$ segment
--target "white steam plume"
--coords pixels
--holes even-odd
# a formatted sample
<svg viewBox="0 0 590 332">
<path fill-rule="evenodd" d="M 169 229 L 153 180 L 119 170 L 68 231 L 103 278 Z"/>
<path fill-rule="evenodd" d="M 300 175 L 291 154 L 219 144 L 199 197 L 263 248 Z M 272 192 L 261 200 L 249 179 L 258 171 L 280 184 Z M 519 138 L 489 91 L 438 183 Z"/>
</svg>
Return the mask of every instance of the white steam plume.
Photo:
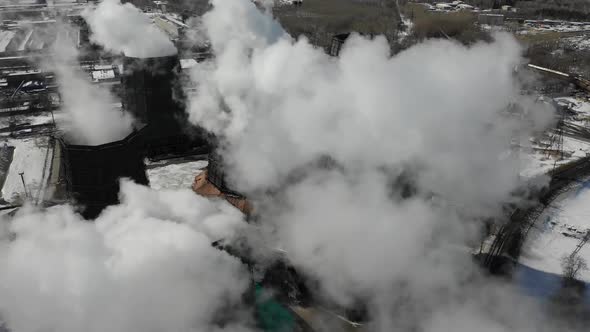
<svg viewBox="0 0 590 332">
<path fill-rule="evenodd" d="M 243 1 L 214 1 L 216 8 L 204 20 L 217 55 L 217 66 L 211 71 L 201 66 L 194 77 L 201 82 L 201 88 L 190 109 L 192 120 L 218 133 L 222 133 L 235 143 L 231 148 L 240 162 L 235 165 L 242 190 L 268 186 L 293 170 L 324 154 L 357 166 L 381 166 L 411 162 L 421 164 L 425 169 L 424 185 L 436 192 L 456 196 L 456 201 L 473 200 L 486 201 L 505 196 L 514 186 L 518 162 L 514 159 L 503 160 L 502 167 L 497 168 L 498 159 L 514 136 L 513 130 L 524 136 L 529 132 L 521 130 L 522 121 L 499 118 L 498 113 L 511 101 L 520 99 L 513 71 L 519 60 L 520 50 L 515 41 L 507 36 L 498 34 L 495 44 L 478 44 L 469 49 L 448 41 L 433 41 L 414 47 L 389 60 L 386 39 L 380 38 L 371 41 L 355 36 L 351 37 L 339 59 L 332 59 L 302 40 L 293 43 L 273 21 L 264 16 Z M 551 118 L 551 113 L 537 105 L 537 110 L 526 109 L 539 128 Z M 232 111 L 220 112 L 220 100 Z M 258 134 L 264 130 L 271 139 L 265 139 Z M 470 177 L 471 184 L 463 180 Z"/>
<path fill-rule="evenodd" d="M 137 8 L 130 3 L 123 4 L 118 0 L 104 0 L 94 9 L 90 9 L 83 12 L 83 16 L 89 24 L 92 33 L 91 40 L 105 47 L 108 50 L 118 53 L 123 53 L 127 56 L 143 58 L 154 57 L 168 56 L 176 54 L 177 50 L 166 34 L 154 26 L 148 17 Z"/>
<path fill-rule="evenodd" d="M 518 199 L 513 193 L 523 184 L 519 177 L 520 158 L 510 145 L 543 130 L 553 119 L 552 109 L 519 94 L 520 88 L 514 68 L 521 63 L 521 50 L 512 36 L 497 34 L 494 42 L 465 47 L 452 41 L 428 41 L 391 57 L 385 38 L 370 40 L 353 35 L 346 44 L 339 58 L 331 58 L 304 39 L 292 40 L 272 18 L 260 12 L 249 0 L 212 0 L 214 8 L 202 20 L 216 55 L 214 62 L 194 68 L 193 78 L 200 87 L 190 102 L 190 119 L 221 137 L 233 184 L 246 194 L 274 189 L 296 171 L 307 168 L 301 179 L 283 188 L 281 196 L 263 197 L 258 209 L 262 221 L 275 226 L 277 242 L 301 270 L 320 280 L 323 290 L 333 301 L 347 305 L 360 298 L 370 303 L 375 331 L 409 330 L 442 331 L 461 329 L 487 331 L 529 331 L 550 329 L 552 324 L 535 322 L 534 306 L 524 305 L 521 316 L 505 307 L 528 302 L 504 285 L 496 285 L 479 274 L 471 260 L 469 246 L 478 237 L 481 218 L 500 217 L 503 203 Z M 323 156 L 330 156 L 339 167 L 321 171 L 308 166 Z M 408 182 L 415 195 L 405 199 L 399 185 L 392 185 L 401 178 Z"/>
<path fill-rule="evenodd" d="M 44 212 L 27 209 L 20 212 L 10 221 L 3 219 L 0 234 L 0 309 L 2 320 L 11 332 L 39 331 L 88 332 L 110 331 L 117 332 L 198 331 L 217 331 L 218 317 L 232 318 L 233 312 L 240 317 L 241 296 L 249 285 L 247 270 L 237 259 L 212 247 L 211 242 L 222 237 L 231 237 L 243 224 L 241 214 L 227 203 L 206 201 L 189 190 L 157 192 L 124 180 L 121 187 L 121 204 L 107 208 L 95 222 L 86 222 L 68 206 L 55 206 Z M 248 319 L 241 319 L 240 323 L 225 321 L 225 331 L 247 331 Z"/>
<path fill-rule="evenodd" d="M 62 109 L 66 116 L 58 118 L 60 127 L 67 133 L 70 143 L 88 145 L 99 145 L 122 139 L 132 132 L 133 119 L 130 115 L 114 108 L 115 99 L 109 91 L 90 83 L 88 75 L 82 72 L 77 65 L 78 52 L 70 38 L 59 38 L 54 47 L 52 62 L 44 65 L 55 72 L 63 104 Z M 61 27 L 59 36 L 67 36 L 67 27 Z"/>
</svg>

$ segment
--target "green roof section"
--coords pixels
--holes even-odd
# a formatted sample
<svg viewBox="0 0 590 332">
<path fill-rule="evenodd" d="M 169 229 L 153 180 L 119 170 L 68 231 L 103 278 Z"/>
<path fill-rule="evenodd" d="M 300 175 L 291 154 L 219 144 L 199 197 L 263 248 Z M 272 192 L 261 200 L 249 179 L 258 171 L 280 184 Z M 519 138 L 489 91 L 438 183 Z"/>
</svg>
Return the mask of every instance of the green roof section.
<svg viewBox="0 0 590 332">
<path fill-rule="evenodd" d="M 258 284 L 255 284 L 255 300 L 256 318 L 261 329 L 266 332 L 292 332 L 296 331 L 296 320 L 293 313 L 286 307 L 274 299 L 265 288 Z"/>
</svg>

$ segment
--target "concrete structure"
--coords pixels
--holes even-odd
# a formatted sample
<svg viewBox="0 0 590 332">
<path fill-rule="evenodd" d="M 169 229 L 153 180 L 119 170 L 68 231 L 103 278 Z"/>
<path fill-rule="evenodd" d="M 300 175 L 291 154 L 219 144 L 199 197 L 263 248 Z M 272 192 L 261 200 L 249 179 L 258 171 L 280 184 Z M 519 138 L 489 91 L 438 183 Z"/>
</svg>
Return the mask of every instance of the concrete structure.
<svg viewBox="0 0 590 332">
<path fill-rule="evenodd" d="M 339 54 L 343 45 L 350 35 L 350 33 L 342 33 L 344 34 L 339 34 L 334 36 L 332 39 L 328 52 L 329 55 L 337 57 Z"/>
<path fill-rule="evenodd" d="M 203 130 L 190 126 L 183 104 L 184 94 L 181 88 L 175 83 L 180 73 L 179 58 L 175 55 L 166 57 L 144 58 L 124 57 L 122 80 L 123 106 L 128 111 L 139 121 L 147 125 L 143 132 L 147 150 L 148 157 L 153 158 L 166 155 L 178 155 L 196 153 L 204 153 L 208 151 L 208 145 Z"/>
<path fill-rule="evenodd" d="M 166 13 L 167 9 L 168 2 L 166 1 L 161 1 L 155 0 L 157 1 L 153 1 L 154 5 L 163 13 Z"/>
<path fill-rule="evenodd" d="M 180 35 L 179 27 L 171 21 L 167 20 L 162 17 L 158 16 L 154 18 L 154 23 L 157 27 L 170 36 L 171 39 L 178 39 Z"/>
<path fill-rule="evenodd" d="M 202 196 L 207 197 L 214 197 L 223 198 L 246 215 L 250 215 L 252 212 L 252 207 L 250 203 L 243 197 L 238 195 L 234 195 L 230 193 L 224 192 L 217 187 L 211 182 L 209 180 L 209 172 L 210 171 L 206 170 L 194 178 L 195 180 L 192 187 L 193 191 Z"/>
<path fill-rule="evenodd" d="M 60 139 L 62 155 L 62 165 L 65 172 L 66 186 L 69 197 L 78 205 L 83 216 L 87 219 L 95 219 L 103 209 L 109 205 L 118 204 L 119 182 L 121 178 L 129 178 L 140 184 L 148 185 L 144 161 L 143 142 L 139 131 L 131 134 L 122 140 L 95 146 L 78 145 L 69 143 L 67 138 Z"/>
<path fill-rule="evenodd" d="M 252 211 L 252 206 L 243 195 L 232 189 L 228 186 L 225 173 L 222 166 L 221 157 L 212 152 L 208 159 L 209 163 L 207 169 L 196 177 L 192 187 L 195 192 L 200 195 L 206 197 L 219 197 L 224 199 L 237 208 L 245 214 L 250 215 Z"/>
</svg>

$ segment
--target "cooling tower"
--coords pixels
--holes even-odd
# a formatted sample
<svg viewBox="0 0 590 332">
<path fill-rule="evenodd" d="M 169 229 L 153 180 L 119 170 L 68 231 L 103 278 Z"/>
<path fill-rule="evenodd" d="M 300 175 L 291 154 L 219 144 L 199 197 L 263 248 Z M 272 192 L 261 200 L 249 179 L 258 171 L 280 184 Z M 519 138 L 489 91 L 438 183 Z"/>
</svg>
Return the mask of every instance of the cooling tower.
<svg viewBox="0 0 590 332">
<path fill-rule="evenodd" d="M 95 219 L 106 206 L 118 203 L 119 184 L 120 178 L 128 178 L 140 184 L 148 185 L 144 160 L 143 144 L 141 136 L 142 130 L 133 133 L 122 140 L 95 146 L 90 146 L 70 144 L 64 139 L 61 140 L 63 155 L 62 160 L 66 176 L 66 187 L 70 196 L 79 207 L 85 219 Z"/>
<path fill-rule="evenodd" d="M 184 109 L 184 93 L 178 82 L 178 78 L 180 74 L 179 58 L 175 55 L 166 57 L 146 58 L 125 57 L 123 62 L 122 91 L 124 108 L 138 120 L 146 124 L 145 137 L 147 153 L 150 158 L 161 155 L 177 155 L 188 154 L 195 149 L 200 149 L 207 153 L 207 144 L 202 130 L 190 126 Z"/>
</svg>

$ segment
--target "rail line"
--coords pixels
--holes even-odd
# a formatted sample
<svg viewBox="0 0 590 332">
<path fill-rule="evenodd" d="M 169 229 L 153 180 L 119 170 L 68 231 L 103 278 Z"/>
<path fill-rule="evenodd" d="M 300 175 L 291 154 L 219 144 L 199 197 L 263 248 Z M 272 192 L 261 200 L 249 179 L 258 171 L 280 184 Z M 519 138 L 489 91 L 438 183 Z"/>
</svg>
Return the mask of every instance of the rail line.
<svg viewBox="0 0 590 332">
<path fill-rule="evenodd" d="M 515 244 L 520 248 L 529 231 L 534 225 L 540 215 L 558 195 L 570 189 L 573 184 L 581 182 L 581 179 L 590 177 L 590 156 L 588 156 L 564 165 L 555 169 L 548 174 L 551 178 L 549 185 L 535 195 L 539 198 L 539 202 L 530 206 L 522 208 L 516 208 L 510 216 L 509 220 L 500 230 L 496 236 L 488 252 L 484 261 L 484 265 L 491 269 L 507 254 L 510 255 L 507 250 L 511 245 Z"/>
</svg>

